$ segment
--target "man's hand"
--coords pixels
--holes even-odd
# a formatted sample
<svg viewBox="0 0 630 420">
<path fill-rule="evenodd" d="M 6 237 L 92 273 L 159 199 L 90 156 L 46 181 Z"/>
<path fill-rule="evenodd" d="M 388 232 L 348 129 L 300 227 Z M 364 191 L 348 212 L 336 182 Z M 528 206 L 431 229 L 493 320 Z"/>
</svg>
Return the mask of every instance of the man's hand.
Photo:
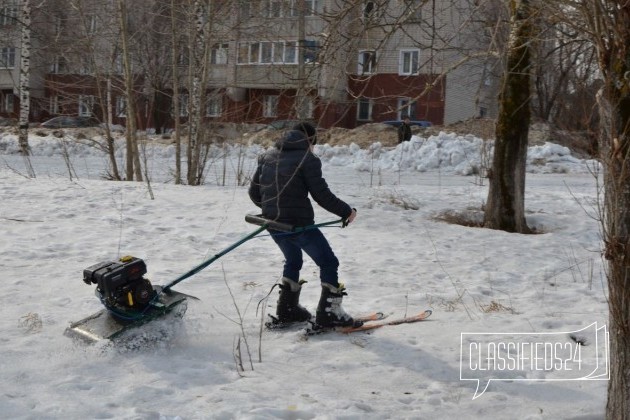
<svg viewBox="0 0 630 420">
<path fill-rule="evenodd" d="M 352 211 L 350 216 L 344 221 L 343 226 L 344 227 L 348 225 L 355 219 L 357 214 L 357 210 L 354 208 L 352 208 Z"/>
</svg>

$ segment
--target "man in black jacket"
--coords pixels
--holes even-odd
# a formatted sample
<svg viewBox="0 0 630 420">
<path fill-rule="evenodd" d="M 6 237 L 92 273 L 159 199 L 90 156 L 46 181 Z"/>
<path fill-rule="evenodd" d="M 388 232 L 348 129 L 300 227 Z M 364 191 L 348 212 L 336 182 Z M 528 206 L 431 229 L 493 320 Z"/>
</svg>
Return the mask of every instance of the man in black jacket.
<svg viewBox="0 0 630 420">
<path fill-rule="evenodd" d="M 410 120 L 408 116 L 404 116 L 403 120 L 401 124 L 398 128 L 398 140 L 399 144 L 403 142 L 404 141 L 408 141 L 412 138 L 412 133 L 410 125 Z"/>
<path fill-rule="evenodd" d="M 303 122 L 298 124 L 278 141 L 273 149 L 259 157 L 257 169 L 250 184 L 249 195 L 254 204 L 260 207 L 264 218 L 299 227 L 314 225 L 314 211 L 308 194 L 323 208 L 350 223 L 356 216 L 356 211 L 332 193 L 322 175 L 321 161 L 313 152 L 313 147 L 317 141 L 316 130 L 311 124 Z M 344 286 L 338 282 L 338 271 L 339 262 L 328 242 L 319 229 L 314 228 L 295 233 L 278 232 L 270 230 L 272 237 L 284 255 L 285 260 L 276 313 L 279 321 L 285 323 L 305 321 L 311 318 L 311 314 L 298 303 L 302 284 L 298 276 L 303 264 L 302 250 L 319 266 L 322 291 L 316 313 L 316 323 L 324 327 L 339 326 L 353 326 L 358 324 L 341 307 L 342 297 L 346 295 Z"/>
</svg>

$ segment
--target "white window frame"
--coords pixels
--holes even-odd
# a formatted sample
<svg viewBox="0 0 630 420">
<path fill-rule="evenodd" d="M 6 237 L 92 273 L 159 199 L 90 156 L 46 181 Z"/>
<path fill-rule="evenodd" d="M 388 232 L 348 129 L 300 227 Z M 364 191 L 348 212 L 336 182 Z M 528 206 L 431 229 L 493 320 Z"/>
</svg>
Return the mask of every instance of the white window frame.
<svg viewBox="0 0 630 420">
<path fill-rule="evenodd" d="M 372 121 L 373 100 L 369 98 L 362 97 L 357 99 L 357 121 Z M 367 117 L 363 118 L 362 115 L 362 105 L 367 105 L 368 109 L 367 110 Z"/>
<path fill-rule="evenodd" d="M 180 117 L 187 117 L 189 113 L 189 108 L 188 110 L 189 102 L 189 97 L 188 93 L 180 93 L 179 98 L 179 108 L 178 113 Z"/>
<path fill-rule="evenodd" d="M 411 98 L 405 97 L 401 97 L 403 98 L 398 98 L 397 103 L 397 119 L 402 120 L 404 116 L 408 116 L 413 121 L 416 117 L 416 102 Z"/>
<path fill-rule="evenodd" d="M 420 68 L 420 49 L 401 49 L 399 56 L 399 75 L 418 75 Z M 409 57 L 408 61 L 406 61 L 406 57 Z M 414 55 L 415 57 L 415 67 L 414 64 Z"/>
<path fill-rule="evenodd" d="M 11 93 L 7 93 L 5 92 L 2 96 L 2 101 L 0 105 L 0 111 L 3 112 L 8 113 L 12 113 L 14 110 L 14 95 Z"/>
<path fill-rule="evenodd" d="M 97 33 L 98 26 L 97 23 L 97 15 L 93 14 L 89 14 L 88 16 L 87 14 L 87 34 L 89 35 L 93 35 Z"/>
<path fill-rule="evenodd" d="M 237 65 L 253 65 L 288 64 L 297 64 L 297 50 L 298 46 L 296 41 L 260 41 L 256 42 L 241 42 L 238 46 L 238 50 Z"/>
<path fill-rule="evenodd" d="M 229 43 L 217 43 L 213 45 L 211 53 L 211 64 L 218 65 L 223 65 L 228 64 L 228 57 Z"/>
<path fill-rule="evenodd" d="M 376 15 L 376 11 L 378 7 L 378 4 L 374 1 L 363 1 L 362 8 L 362 18 L 366 21 L 374 19 Z"/>
<path fill-rule="evenodd" d="M 282 0 L 266 0 L 264 4 L 264 17 L 269 18 L 279 18 L 285 16 L 285 9 L 286 3 Z"/>
<path fill-rule="evenodd" d="M 298 114 L 301 118 L 308 119 L 313 119 L 314 113 L 315 104 L 314 102 L 314 98 L 310 96 L 303 96 L 297 99 L 299 100 L 297 105 L 298 109 Z"/>
<path fill-rule="evenodd" d="M 405 13 L 408 13 L 408 17 L 405 22 L 409 23 L 416 22 L 422 22 L 422 10 L 423 0 L 404 0 Z"/>
<path fill-rule="evenodd" d="M 16 51 L 16 47 L 4 47 L 0 49 L 0 68 L 11 69 L 15 68 Z"/>
<path fill-rule="evenodd" d="M 94 67 L 94 61 L 90 58 L 86 58 L 81 61 L 81 66 L 79 69 L 79 74 L 84 75 L 88 75 L 93 73 Z"/>
<path fill-rule="evenodd" d="M 288 15 L 292 17 L 299 17 L 300 11 L 300 2 L 304 5 L 304 17 L 315 16 L 319 11 L 320 0 L 290 0 L 289 5 L 289 10 Z"/>
<path fill-rule="evenodd" d="M 124 74 L 125 70 L 125 62 L 122 53 L 119 53 L 115 58 L 113 71 L 117 74 Z M 130 69 L 130 70 L 133 74 L 134 67 L 133 62 L 134 64 L 133 58 L 134 58 L 132 53 L 130 53 L 129 55 Z"/>
<path fill-rule="evenodd" d="M 94 103 L 94 96 L 90 95 L 80 95 L 78 102 L 78 115 L 86 117 L 92 116 L 93 107 Z"/>
<path fill-rule="evenodd" d="M 49 110 L 50 114 L 55 115 L 59 114 L 60 107 L 59 106 L 59 97 L 58 95 L 54 95 L 49 98 Z"/>
<path fill-rule="evenodd" d="M 17 0 L 12 1 L 7 1 L 0 9 L 0 26 L 12 26 L 17 24 L 18 8 L 17 4 Z"/>
<path fill-rule="evenodd" d="M 61 74 L 65 72 L 67 68 L 67 60 L 62 56 L 58 55 L 53 58 L 53 61 L 50 66 L 50 73 L 55 74 Z"/>
<path fill-rule="evenodd" d="M 374 74 L 376 71 L 376 64 L 377 56 L 375 50 L 367 50 L 360 50 L 358 57 L 358 66 L 357 71 L 359 75 L 365 75 Z M 366 67 L 366 58 L 368 62 Z"/>
<path fill-rule="evenodd" d="M 263 95 L 263 117 L 270 118 L 277 117 L 278 113 L 278 109 L 279 97 L 278 95 Z"/>
<path fill-rule="evenodd" d="M 219 94 L 213 94 L 208 97 L 207 101 L 206 112 L 206 116 L 211 117 L 221 117 L 223 110 L 223 97 Z"/>
<path fill-rule="evenodd" d="M 126 112 L 126 97 L 122 96 L 118 96 L 116 99 L 115 109 L 115 113 L 116 117 L 121 118 L 125 118 L 127 117 Z"/>
</svg>

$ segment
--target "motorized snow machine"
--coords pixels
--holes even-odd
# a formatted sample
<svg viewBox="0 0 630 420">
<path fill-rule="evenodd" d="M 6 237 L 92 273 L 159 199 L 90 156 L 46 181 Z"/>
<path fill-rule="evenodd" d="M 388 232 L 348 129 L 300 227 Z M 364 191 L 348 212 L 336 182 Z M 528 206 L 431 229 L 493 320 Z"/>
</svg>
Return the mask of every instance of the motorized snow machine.
<svg viewBox="0 0 630 420">
<path fill-rule="evenodd" d="M 245 220 L 260 227 L 164 286 L 154 285 L 145 276 L 148 268 L 142 259 L 131 256 L 125 256 L 115 261 L 100 262 L 83 270 L 83 281 L 89 285 L 96 284 L 95 294 L 105 308 L 72 324 L 64 331 L 66 336 L 80 339 L 89 343 L 94 343 L 105 339 L 114 340 L 127 331 L 169 314 L 180 318 L 184 316 L 189 299 L 200 300 L 196 297 L 172 290 L 173 286 L 198 273 L 224 255 L 268 229 L 274 231 L 289 233 L 296 233 L 306 230 L 340 223 L 345 226 L 345 220 L 337 220 L 304 227 L 296 227 L 266 219 L 259 215 L 246 215 Z"/>
</svg>

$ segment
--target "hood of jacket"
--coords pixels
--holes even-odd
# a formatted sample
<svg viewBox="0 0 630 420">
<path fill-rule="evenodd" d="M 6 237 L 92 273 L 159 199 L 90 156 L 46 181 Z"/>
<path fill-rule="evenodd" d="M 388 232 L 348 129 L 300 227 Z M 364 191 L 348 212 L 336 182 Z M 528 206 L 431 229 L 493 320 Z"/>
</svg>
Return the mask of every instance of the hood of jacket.
<svg viewBox="0 0 630 420">
<path fill-rule="evenodd" d="M 306 150 L 309 148 L 310 144 L 305 134 L 300 131 L 292 130 L 285 133 L 276 143 L 276 148 L 280 150 Z"/>
</svg>

